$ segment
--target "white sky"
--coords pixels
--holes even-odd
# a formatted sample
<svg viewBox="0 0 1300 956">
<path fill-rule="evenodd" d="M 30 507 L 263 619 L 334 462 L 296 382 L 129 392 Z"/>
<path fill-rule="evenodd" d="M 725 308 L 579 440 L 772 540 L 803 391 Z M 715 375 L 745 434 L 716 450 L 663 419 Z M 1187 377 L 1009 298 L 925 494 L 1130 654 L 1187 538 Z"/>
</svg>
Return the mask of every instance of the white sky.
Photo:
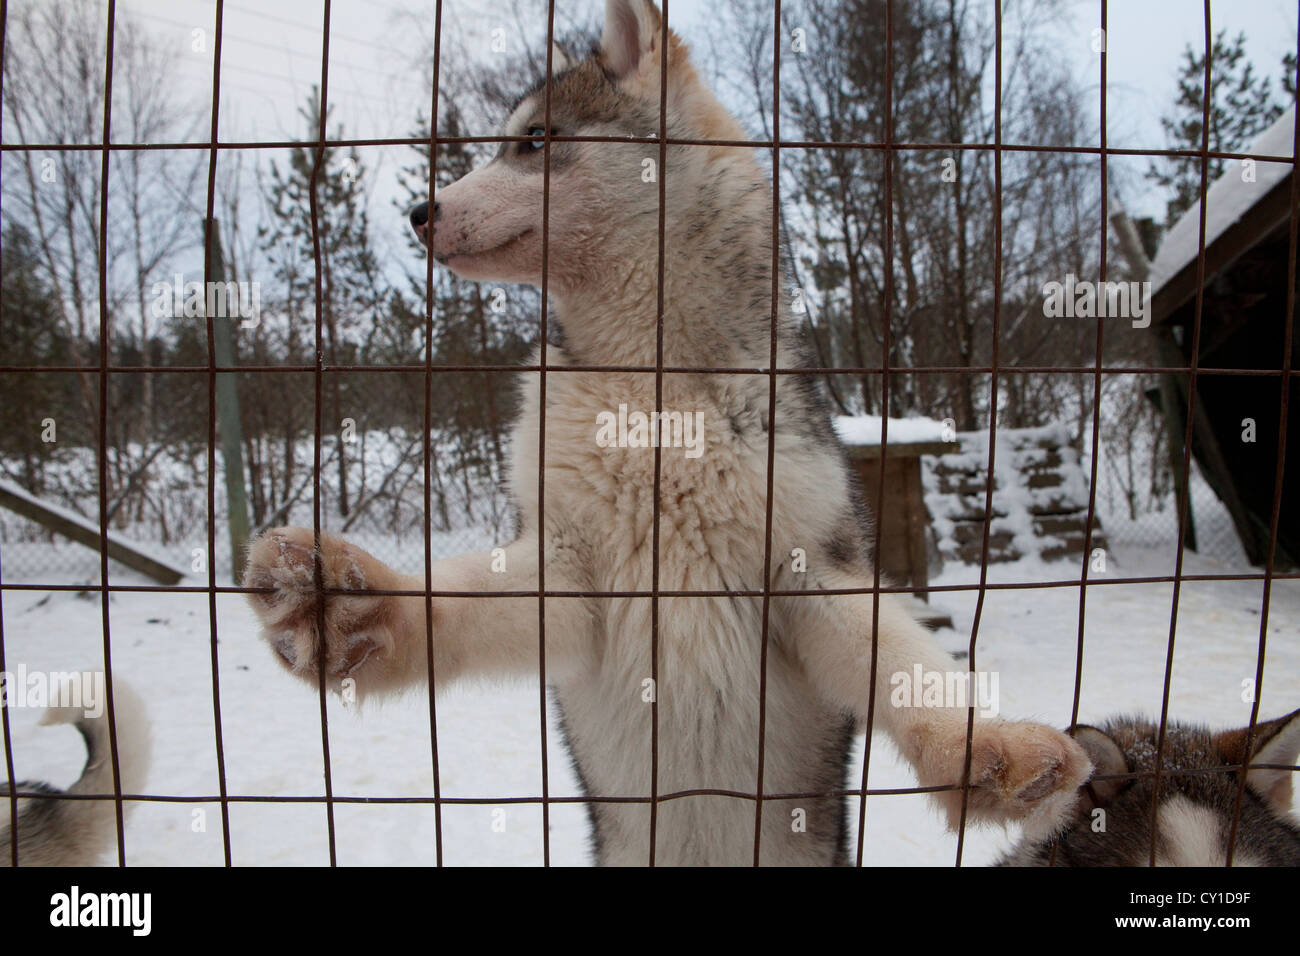
<svg viewBox="0 0 1300 956">
<path fill-rule="evenodd" d="M 230 0 L 225 6 L 221 131 L 226 140 L 283 139 L 302 135 L 296 111 L 320 73 L 322 0 Z M 428 110 L 421 84 L 421 53 L 433 31 L 434 0 L 335 0 L 332 6 L 330 100 L 349 137 L 409 136 L 417 109 Z M 1164 148 L 1158 117 L 1175 94 L 1174 74 L 1185 44 L 1203 45 L 1202 0 L 1109 0 L 1109 141 L 1112 146 Z M 119 0 L 119 9 L 135 14 L 161 36 L 173 38 L 182 54 L 177 95 L 192 97 L 202 117 L 194 137 L 206 137 L 206 108 L 211 72 L 211 29 L 215 8 L 214 0 Z M 1296 3 L 1292 0 L 1217 0 L 1212 9 L 1213 25 L 1247 33 L 1248 51 L 1258 71 L 1276 78 L 1283 53 L 1296 47 Z M 1098 58 L 1091 52 L 1092 30 L 1099 22 L 1100 0 L 1070 0 L 1071 19 L 1057 25 L 1054 44 L 1081 84 L 1095 96 L 1099 85 Z M 487 47 L 491 29 L 504 27 L 507 44 L 520 41 L 497 10 L 506 0 L 443 0 L 444 37 Z M 709 55 L 710 18 L 721 0 L 670 0 L 671 22 L 703 58 Z M 1159 212 L 1161 207 L 1142 186 L 1140 176 L 1147 160 L 1118 160 L 1120 181 L 1133 187 L 1125 201 L 1140 212 Z M 399 153 L 363 154 L 378 192 L 390 194 Z M 559 0 L 557 17 L 596 10 L 601 0 Z M 202 26 L 209 29 L 207 54 L 191 53 L 191 31 Z M 491 134 L 494 117 L 475 117 L 476 133 Z M 542 19 L 529 43 L 544 40 L 546 23 Z M 1089 105 L 1096 123 L 1095 97 Z"/>
</svg>

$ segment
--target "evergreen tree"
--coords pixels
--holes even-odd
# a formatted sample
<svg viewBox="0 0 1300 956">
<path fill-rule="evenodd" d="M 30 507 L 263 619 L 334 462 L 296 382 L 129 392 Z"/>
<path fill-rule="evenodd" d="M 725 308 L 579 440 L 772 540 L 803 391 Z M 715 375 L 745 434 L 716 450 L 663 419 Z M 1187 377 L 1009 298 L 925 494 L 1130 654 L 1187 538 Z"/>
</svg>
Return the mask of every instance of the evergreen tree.
<svg viewBox="0 0 1300 956">
<path fill-rule="evenodd" d="M 462 280 L 443 267 L 435 265 L 429 285 L 426 252 L 411 233 L 412 261 L 408 273 L 413 298 L 411 339 L 420 349 L 413 361 L 424 361 L 424 340 L 418 332 L 424 325 L 426 284 L 432 301 L 433 365 L 503 365 L 522 361 L 538 327 L 539 294 L 529 287 L 494 288 Z M 504 430 L 513 410 L 514 395 L 504 375 L 489 373 L 445 373 L 434 375 L 432 400 L 439 411 L 439 425 L 452 432 L 463 465 L 486 469 L 486 473 L 501 475 Z M 399 203 L 404 210 L 428 199 L 430 184 L 429 149 L 427 143 L 412 147 L 416 157 L 398 175 L 407 197 Z M 484 157 L 474 155 L 462 142 L 440 142 L 436 184 L 444 187 L 469 173 Z M 464 134 L 461 112 L 455 101 L 444 100 L 439 135 L 453 139 Z M 421 119 L 414 135 L 424 139 L 429 136 L 428 120 Z M 422 415 L 422 406 L 409 411 Z"/>
<path fill-rule="evenodd" d="M 265 193 L 271 224 L 261 229 L 262 250 L 270 255 L 273 275 L 282 283 L 286 324 L 285 361 L 293 362 L 314 354 L 314 326 L 316 315 L 316 269 L 311 200 L 314 185 L 316 201 L 316 221 L 320 252 L 320 316 L 325 364 L 356 364 L 366 361 L 375 330 L 384 325 L 391 306 L 390 295 L 371 245 L 365 184 L 366 171 L 355 148 L 306 145 L 291 149 L 287 166 L 271 162 Z M 324 432 L 338 434 L 345 419 L 359 420 L 363 414 L 384 404 L 359 394 L 357 376 L 332 373 L 325 377 Z M 345 518 L 350 513 L 347 446 L 340 442 L 338 456 L 338 513 Z M 311 139 L 316 139 L 322 127 L 319 94 L 314 87 L 304 108 L 299 111 Z M 330 140 L 343 138 L 342 126 L 330 131 L 327 111 L 324 127 Z M 290 427 L 285 436 L 291 447 L 296 427 Z M 284 407 L 292 417 L 293 400 L 286 400 Z"/>
<path fill-rule="evenodd" d="M 41 280 L 38 256 L 28 233 L 18 225 L 7 226 L 3 239 L 3 271 L 0 275 L 0 342 L 4 343 L 5 364 L 36 366 L 71 365 L 74 346 L 59 318 L 56 294 Z M 88 435 L 73 377 L 66 373 L 20 372 L 0 375 L 0 449 L 22 462 L 18 480 L 33 493 L 41 493 L 43 469 L 56 445 L 42 440 L 43 421 L 53 418 L 57 436 L 67 441 L 84 440 Z"/>
<path fill-rule="evenodd" d="M 1253 65 L 1246 57 L 1244 32 L 1231 39 L 1224 30 L 1215 36 L 1211 56 L 1211 89 L 1209 107 L 1208 149 L 1212 152 L 1238 152 L 1247 148 L 1256 136 L 1276 120 L 1283 110 L 1274 97 L 1268 77 L 1256 74 Z M 1171 149 L 1201 150 L 1205 112 L 1204 82 L 1206 65 L 1204 53 L 1186 47 L 1178 74 L 1178 92 L 1171 111 L 1160 120 Z M 1201 188 L 1201 163 L 1198 157 L 1170 157 L 1151 165 L 1146 176 L 1170 193 L 1166 213 L 1166 227 L 1170 226 L 1198 201 Z M 1222 175 L 1227 161 L 1221 158 L 1209 158 L 1207 185 Z"/>
</svg>

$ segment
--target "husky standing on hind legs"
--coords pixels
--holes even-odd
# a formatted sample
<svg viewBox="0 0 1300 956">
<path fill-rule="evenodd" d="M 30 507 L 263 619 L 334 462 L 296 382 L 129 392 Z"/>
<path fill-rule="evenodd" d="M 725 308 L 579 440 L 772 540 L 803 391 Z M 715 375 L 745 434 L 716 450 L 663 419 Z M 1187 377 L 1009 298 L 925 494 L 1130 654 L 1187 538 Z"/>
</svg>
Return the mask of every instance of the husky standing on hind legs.
<svg viewBox="0 0 1300 956">
<path fill-rule="evenodd" d="M 537 674 L 539 649 L 537 561 L 542 538 L 548 591 L 651 592 L 654 450 L 597 441 L 602 414 L 656 411 L 654 373 L 563 371 L 563 366 L 655 366 L 660 186 L 642 180 L 643 161 L 658 158 L 657 145 L 547 141 L 545 84 L 524 95 L 503 133 L 524 138 L 411 213 L 411 223 L 436 259 L 467 279 L 541 284 L 544 154 L 550 148 L 548 285 L 552 309 L 545 415 L 545 503 L 538 501 L 539 375 L 523 374 L 523 412 L 512 437 L 512 490 L 522 516 L 518 539 L 505 547 L 506 572 L 493 574 L 490 554 L 466 555 L 433 565 L 433 591 L 520 591 L 512 598 L 432 598 L 434 670 L 440 688 L 464 676 Z M 659 582 L 660 591 L 758 591 L 861 589 L 874 587 L 869 527 L 812 375 L 779 375 L 775 422 L 768 422 L 770 376 L 755 374 L 664 373 L 662 411 L 704 422 L 702 454 L 661 447 Z M 926 786 L 960 785 L 965 759 L 967 709 L 889 707 L 891 674 L 959 669 L 891 594 L 879 594 L 878 669 L 871 673 L 873 594 L 826 594 L 771 598 L 767 662 L 764 794 L 828 793 L 845 788 L 852 733 L 866 720 L 873 678 L 877 688 L 876 725 L 887 730 Z M 761 369 L 770 363 L 772 185 L 747 148 L 669 145 L 665 158 L 664 366 Z M 292 672 L 314 684 L 321 654 L 331 684 L 353 677 L 360 695 L 420 686 L 427 678 L 425 598 L 334 594 L 324 598 L 324 634 L 318 634 L 314 562 L 319 558 L 327 589 L 425 590 L 424 575 L 402 576 L 341 538 L 323 535 L 317 556 L 311 530 L 288 528 L 265 533 L 251 548 L 247 585 L 272 591 L 251 596 L 269 641 Z M 661 597 L 658 648 L 658 794 L 708 788 L 755 793 L 758 781 L 762 606 L 761 597 Z M 578 774 L 588 795 L 647 797 L 651 792 L 651 708 L 641 695 L 652 668 L 650 597 L 546 598 L 545 660 Z M 662 24 L 650 0 L 608 0 L 602 43 L 584 61 L 558 66 L 549 82 L 552 136 L 655 136 L 659 130 Z M 976 717 L 968 803 L 972 820 L 1025 819 L 1053 827 L 1091 768 L 1086 755 L 1068 736 L 1045 726 Z M 661 864 L 751 864 L 754 857 L 755 803 L 749 798 L 696 794 L 659 804 L 654 859 Z M 839 797 L 769 800 L 762 811 L 761 863 L 832 864 L 848 862 L 846 805 Z M 674 139 L 743 140 L 746 134 L 696 76 L 683 43 L 668 34 L 667 132 Z M 644 803 L 589 804 L 599 864 L 645 864 L 650 856 L 650 808 Z M 795 318 L 784 302 L 777 317 L 780 367 L 806 365 Z M 769 439 L 775 442 L 770 576 L 763 567 Z M 960 789 L 937 795 L 952 823 L 959 817 Z M 788 557 L 796 547 L 806 553 L 806 570 L 795 572 Z M 799 808 L 807 829 L 791 827 Z"/>
</svg>

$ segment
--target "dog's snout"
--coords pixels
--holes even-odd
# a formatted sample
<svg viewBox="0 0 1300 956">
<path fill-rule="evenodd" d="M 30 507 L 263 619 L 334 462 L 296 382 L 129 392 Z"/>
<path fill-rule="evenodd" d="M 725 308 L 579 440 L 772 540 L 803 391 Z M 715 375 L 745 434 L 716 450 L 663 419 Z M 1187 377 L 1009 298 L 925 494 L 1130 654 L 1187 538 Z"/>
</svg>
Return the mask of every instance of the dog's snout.
<svg viewBox="0 0 1300 956">
<path fill-rule="evenodd" d="M 408 218 L 412 228 L 422 242 L 427 242 L 428 225 L 431 220 L 436 222 L 440 211 L 437 203 L 426 203 L 417 203 L 408 211 Z M 430 216 L 430 207 L 432 207 L 432 216 Z"/>
</svg>

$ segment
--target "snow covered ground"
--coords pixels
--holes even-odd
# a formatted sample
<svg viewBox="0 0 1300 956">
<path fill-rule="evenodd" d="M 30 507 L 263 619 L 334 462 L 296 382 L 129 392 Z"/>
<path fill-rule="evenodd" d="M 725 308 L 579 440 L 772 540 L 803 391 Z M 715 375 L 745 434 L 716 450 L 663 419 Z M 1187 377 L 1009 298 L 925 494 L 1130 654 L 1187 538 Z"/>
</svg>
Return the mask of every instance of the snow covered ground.
<svg viewBox="0 0 1300 956">
<path fill-rule="evenodd" d="M 148 793 L 207 796 L 218 792 L 209 657 L 208 596 L 201 594 L 118 594 L 111 601 L 113 671 L 147 697 L 155 739 Z M 318 795 L 324 792 L 317 696 L 284 674 L 256 638 L 251 616 L 241 596 L 217 597 L 224 752 L 230 794 Z M 1077 587 L 987 592 L 979 634 L 977 665 L 998 672 L 1002 713 L 1065 726 L 1070 717 L 1079 608 Z M 1250 718 L 1242 684 L 1253 676 L 1258 650 L 1262 588 L 1259 582 L 1190 582 L 1183 584 L 1173 670 L 1171 714 L 1180 719 L 1239 726 Z M 538 688 L 524 685 L 459 687 L 438 697 L 439 769 L 444 796 L 505 798 L 539 794 L 542 785 Z M 1096 721 L 1119 711 L 1159 712 L 1173 585 L 1102 585 L 1088 588 L 1081 719 Z M 415 796 L 433 793 L 427 702 L 417 695 L 356 714 L 331 699 L 329 721 L 335 794 L 355 796 Z M 4 592 L 4 638 L 9 667 L 54 670 L 101 667 L 101 608 L 94 593 Z M 503 805 L 445 806 L 441 824 L 447 865 L 536 865 L 543 859 L 539 806 Z M 341 864 L 431 864 L 435 859 L 432 805 L 338 805 L 336 809 L 338 858 Z M 327 862 L 326 815 L 322 804 L 233 804 L 229 812 L 235 864 L 322 864 Z M 127 863 L 139 865 L 216 865 L 223 861 L 219 806 L 152 802 L 138 804 L 126 824 Z M 956 845 L 923 795 L 870 797 L 866 809 L 867 864 L 952 865 Z M 1274 583 L 1269 621 L 1262 718 L 1300 707 L 1300 580 Z M 36 710 L 11 709 L 17 777 L 70 784 L 83 759 L 80 741 L 71 729 L 38 727 Z M 551 807 L 551 859 L 554 864 L 587 864 L 585 810 L 578 804 Z M 1111 557 L 1102 579 L 1169 572 L 1173 553 L 1132 550 Z M 952 612 L 958 630 L 939 634 L 946 647 L 964 652 L 977 597 L 973 591 L 936 594 L 935 603 Z M 915 780 L 882 736 L 873 747 L 869 787 L 913 787 Z M 1077 565 L 1022 563 L 992 567 L 990 582 L 1078 578 Z M 1000 829 L 970 832 L 963 863 L 978 866 L 993 861 L 1015 836 Z M 577 784 L 552 724 L 548 734 L 551 795 L 575 795 Z M 977 584 L 978 568 L 950 566 L 934 584 Z M 1189 553 L 1184 571 L 1210 574 L 1223 568 Z M 145 583 L 113 565 L 114 581 Z M 206 810 L 206 830 L 195 833 L 195 810 Z"/>
</svg>

